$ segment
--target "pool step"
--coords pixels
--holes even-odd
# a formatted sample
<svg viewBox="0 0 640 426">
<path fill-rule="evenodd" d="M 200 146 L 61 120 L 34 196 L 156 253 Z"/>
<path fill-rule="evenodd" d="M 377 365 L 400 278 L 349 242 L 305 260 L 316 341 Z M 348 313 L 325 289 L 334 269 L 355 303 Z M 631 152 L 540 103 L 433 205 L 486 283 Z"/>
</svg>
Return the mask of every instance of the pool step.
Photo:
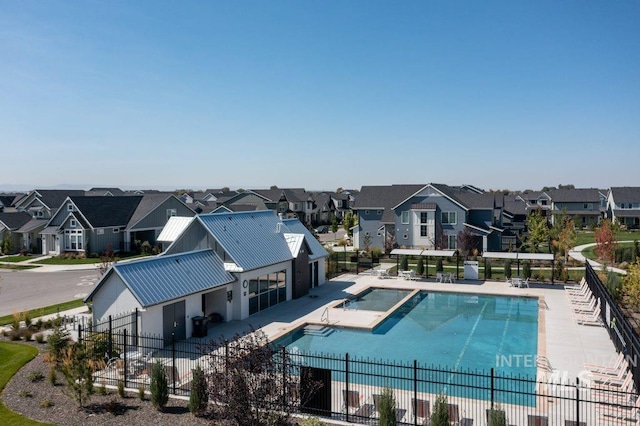
<svg viewBox="0 0 640 426">
<path fill-rule="evenodd" d="M 324 326 L 311 324 L 306 326 L 305 326 L 303 331 L 305 335 L 309 335 L 322 337 L 326 337 L 333 333 L 335 330 L 332 328 Z"/>
</svg>

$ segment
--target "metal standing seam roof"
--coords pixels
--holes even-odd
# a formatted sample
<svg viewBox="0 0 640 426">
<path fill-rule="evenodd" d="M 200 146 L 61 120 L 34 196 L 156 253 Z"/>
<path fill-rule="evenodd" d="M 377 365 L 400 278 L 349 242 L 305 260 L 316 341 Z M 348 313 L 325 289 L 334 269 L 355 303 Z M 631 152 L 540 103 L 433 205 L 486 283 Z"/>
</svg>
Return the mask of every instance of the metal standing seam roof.
<svg viewBox="0 0 640 426">
<path fill-rule="evenodd" d="M 186 228 L 190 224 L 194 217 L 172 216 L 168 221 L 158 236 L 156 241 L 163 242 L 173 242 Z"/>
<path fill-rule="evenodd" d="M 304 235 L 308 246 L 311 252 L 309 255 L 309 260 L 316 260 L 320 258 L 327 257 L 329 255 L 325 248 L 322 245 L 301 222 L 297 219 L 286 219 L 282 221 L 285 225 L 291 232 Z"/>
<path fill-rule="evenodd" d="M 235 281 L 235 277 L 224 269 L 223 262 L 211 249 L 201 251 L 154 257 L 131 262 L 115 263 L 109 273 L 117 273 L 143 308 L 161 303 L 228 284 Z M 85 301 L 91 300 L 93 296 L 111 274 L 106 274 L 87 297 Z"/>
<path fill-rule="evenodd" d="M 238 267 L 245 271 L 292 260 L 293 256 L 285 239 L 282 234 L 289 231 L 272 210 L 263 211 L 228 213 L 220 213 L 195 216 L 214 237 L 225 252 L 235 263 Z"/>
</svg>

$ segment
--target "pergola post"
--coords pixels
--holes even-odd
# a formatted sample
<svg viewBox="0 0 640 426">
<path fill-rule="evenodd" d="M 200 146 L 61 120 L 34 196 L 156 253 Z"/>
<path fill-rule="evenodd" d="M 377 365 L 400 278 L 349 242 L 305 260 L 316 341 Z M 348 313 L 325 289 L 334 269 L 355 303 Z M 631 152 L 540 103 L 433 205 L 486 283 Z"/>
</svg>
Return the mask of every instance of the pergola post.
<svg viewBox="0 0 640 426">
<path fill-rule="evenodd" d="M 459 260 L 460 256 L 458 251 L 455 252 L 456 258 L 456 280 L 459 280 Z"/>
<path fill-rule="evenodd" d="M 429 256 L 426 256 L 426 277 L 428 280 L 429 274 Z"/>
</svg>

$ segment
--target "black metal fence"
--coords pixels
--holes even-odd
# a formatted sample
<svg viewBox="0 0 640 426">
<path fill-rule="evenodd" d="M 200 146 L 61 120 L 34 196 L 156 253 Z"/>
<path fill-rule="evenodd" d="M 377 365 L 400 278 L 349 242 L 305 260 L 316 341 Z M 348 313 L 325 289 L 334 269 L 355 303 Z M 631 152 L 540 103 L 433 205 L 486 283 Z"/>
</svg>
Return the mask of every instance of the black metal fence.
<svg viewBox="0 0 640 426">
<path fill-rule="evenodd" d="M 590 290 L 600 303 L 600 316 L 608 331 L 608 333 L 618 352 L 624 353 L 634 378 L 635 389 L 640 389 L 640 340 L 636 333 L 616 302 L 615 303 L 594 269 L 587 262 L 586 267 L 585 278 Z"/>
<path fill-rule="evenodd" d="M 597 425 L 636 416 L 635 395 L 622 391 L 620 386 L 598 387 L 592 383 L 568 380 L 565 374 L 545 368 L 545 363 L 536 359 L 537 377 L 505 376 L 498 367 L 480 371 L 451 370 L 422 364 L 415 361 L 407 363 L 365 359 L 342 355 L 304 353 L 279 347 L 271 349 L 275 367 L 270 374 L 282 381 L 281 396 L 271 401 L 270 408 L 290 412 L 301 412 L 354 423 L 377 424 L 379 399 L 386 387 L 393 389 L 398 423 L 408 425 L 424 424 L 434 410 L 437 395 L 446 395 L 450 420 L 463 425 L 485 425 L 490 409 L 503 410 L 510 425 L 544 424 L 557 425 L 563 424 Z M 211 381 L 229 381 L 228 367 L 241 352 L 247 366 L 255 366 L 250 347 L 242 352 L 238 343 L 215 344 L 198 339 L 166 342 L 161 336 L 131 336 L 125 328 L 120 331 L 84 331 L 78 338 L 95 357 L 104 357 L 105 367 L 95 373 L 95 384 L 115 385 L 122 380 L 127 388 L 149 388 L 151 367 L 159 362 L 167 372 L 170 394 L 189 396 L 194 369 L 199 365 Z M 313 394 L 305 393 L 311 383 L 316 384 Z"/>
</svg>

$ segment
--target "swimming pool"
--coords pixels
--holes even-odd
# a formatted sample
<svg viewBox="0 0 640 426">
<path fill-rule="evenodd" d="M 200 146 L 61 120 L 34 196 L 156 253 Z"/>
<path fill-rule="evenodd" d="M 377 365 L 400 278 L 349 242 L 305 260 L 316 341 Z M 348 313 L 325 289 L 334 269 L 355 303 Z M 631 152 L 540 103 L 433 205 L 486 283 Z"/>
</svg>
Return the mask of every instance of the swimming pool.
<svg viewBox="0 0 640 426">
<path fill-rule="evenodd" d="M 421 291 L 411 298 L 372 331 L 347 328 L 332 327 L 330 333 L 316 333 L 308 334 L 301 328 L 276 340 L 275 345 L 285 345 L 289 351 L 302 354 L 309 353 L 348 354 L 352 357 L 408 364 L 415 360 L 423 366 L 431 366 L 450 371 L 488 371 L 493 367 L 499 375 L 518 375 L 535 379 L 536 373 L 535 362 L 523 361 L 534 359 L 538 352 L 538 302 L 536 298 L 436 292 L 429 293 Z M 512 397 L 504 396 L 502 401 L 507 402 Z"/>
</svg>

